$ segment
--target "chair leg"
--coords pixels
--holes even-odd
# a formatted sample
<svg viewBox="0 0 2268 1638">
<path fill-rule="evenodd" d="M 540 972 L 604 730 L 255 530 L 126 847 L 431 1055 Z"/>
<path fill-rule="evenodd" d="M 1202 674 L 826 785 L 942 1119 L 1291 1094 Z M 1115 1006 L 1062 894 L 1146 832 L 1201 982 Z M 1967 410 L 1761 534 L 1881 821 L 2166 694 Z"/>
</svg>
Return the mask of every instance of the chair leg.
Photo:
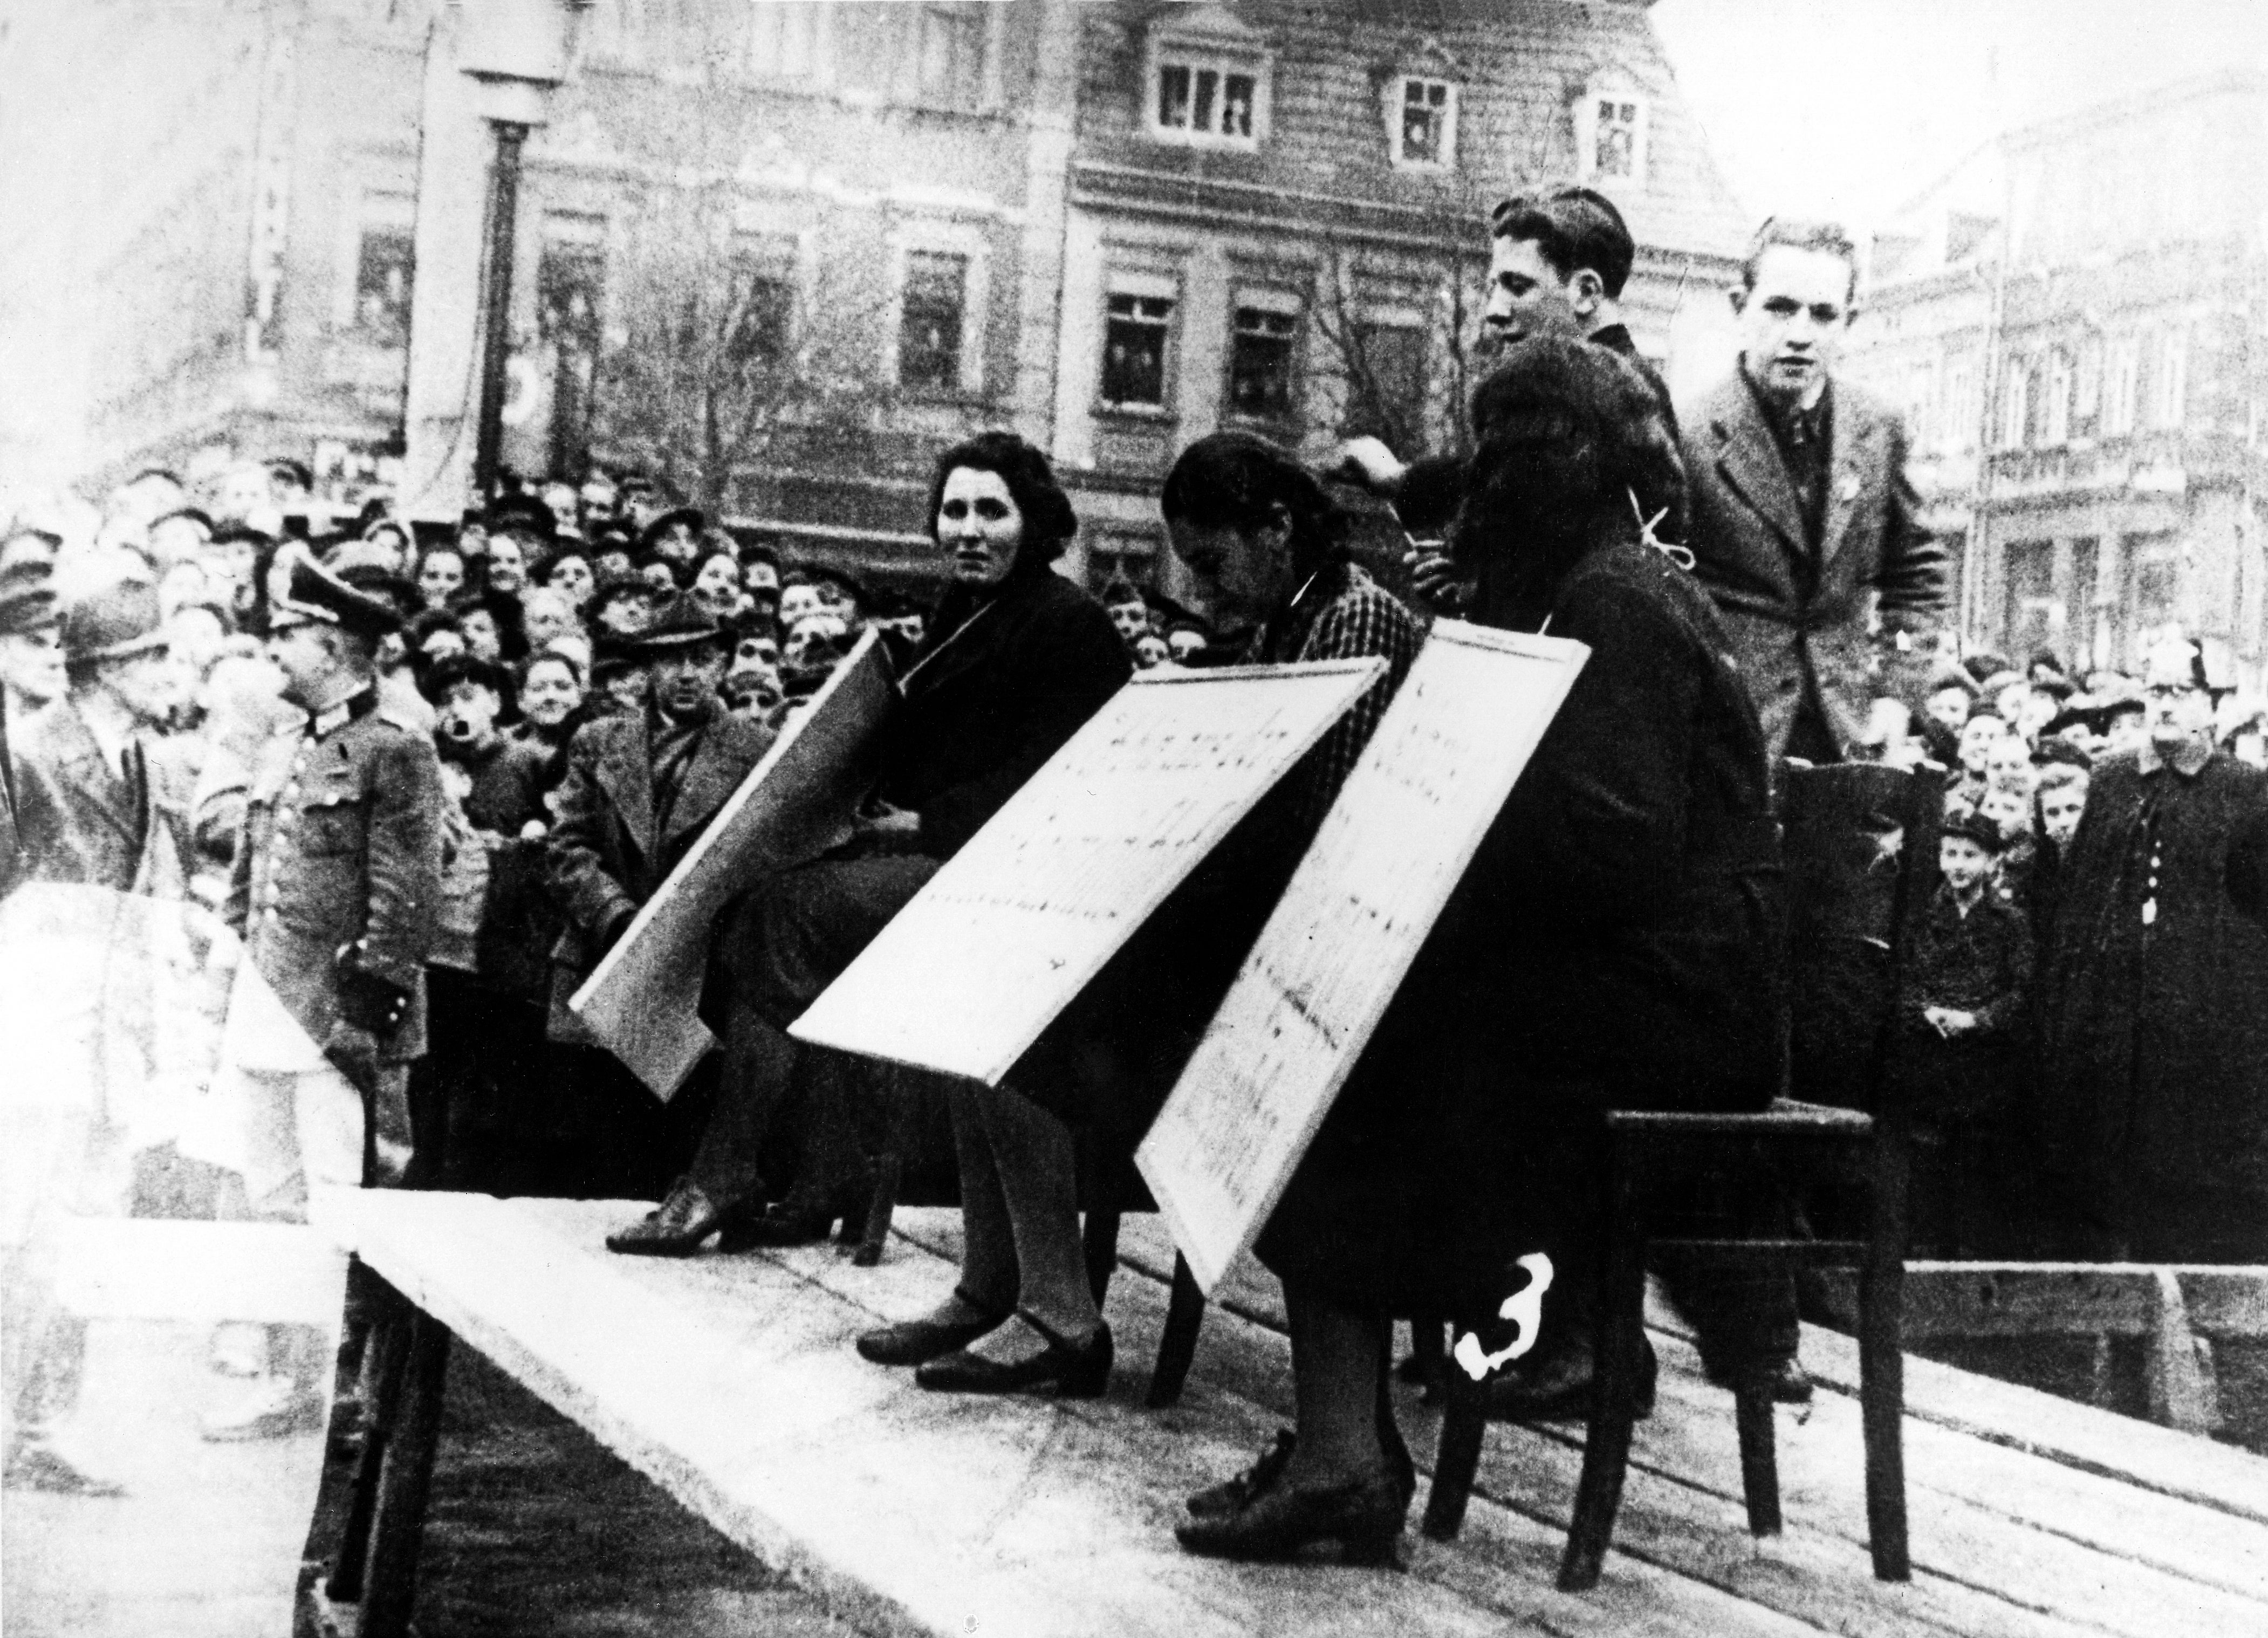
<svg viewBox="0 0 2268 1638">
<path fill-rule="evenodd" d="M 364 1638 L 406 1638 L 415 1602 L 416 1573 L 432 1468 L 439 1434 L 451 1337 L 446 1326 L 421 1310 L 409 1321 L 401 1418 L 387 1444 L 373 1524 L 359 1632 Z"/>
<path fill-rule="evenodd" d="M 1742 1481 L 1749 1530 L 1756 1537 L 1779 1534 L 1783 1527 L 1777 1472 L 1773 1399 L 1770 1381 L 1758 1372 L 1746 1375 L 1734 1391 L 1736 1421 Z"/>
<path fill-rule="evenodd" d="M 1082 1242 L 1084 1258 L 1092 1295 L 1099 1309 L 1103 1303 L 1117 1263 L 1117 1245 L 1121 1227 L 1121 1214 L 1116 1211 L 1090 1210 L 1086 1215 Z"/>
<path fill-rule="evenodd" d="M 1885 1581 L 1909 1581 L 1911 1571 L 1903 1456 L 1903 1383 L 1902 1318 L 1908 1156 L 1905 1133 L 1878 1126 L 1868 1260 L 1859 1277 L 1859 1331 L 1869 1539 L 1875 1576 Z"/>
<path fill-rule="evenodd" d="M 1155 1367 L 1145 1404 L 1149 1409 L 1167 1408 L 1177 1403 L 1189 1369 L 1206 1303 L 1205 1297 L 1186 1260 L 1177 1254 L 1167 1319 Z"/>
<path fill-rule="evenodd" d="M 1557 1583 L 1563 1591 L 1583 1591 L 1596 1586 L 1623 1490 L 1643 1371 L 1643 1318 L 1646 1234 L 1641 1214 L 1642 1166 L 1638 1155 L 1616 1146 L 1609 1158 L 1607 1237 L 1601 1283 L 1596 1385 L 1573 1515 Z"/>
<path fill-rule="evenodd" d="M 1453 1540 L 1460 1531 L 1476 1478 L 1485 1433 L 1487 1398 L 1485 1380 L 1476 1383 L 1453 1360 L 1447 1363 L 1439 1383 L 1444 1406 L 1436 1463 L 1428 1501 L 1421 1528 L 1425 1537 L 1439 1541 Z"/>
</svg>

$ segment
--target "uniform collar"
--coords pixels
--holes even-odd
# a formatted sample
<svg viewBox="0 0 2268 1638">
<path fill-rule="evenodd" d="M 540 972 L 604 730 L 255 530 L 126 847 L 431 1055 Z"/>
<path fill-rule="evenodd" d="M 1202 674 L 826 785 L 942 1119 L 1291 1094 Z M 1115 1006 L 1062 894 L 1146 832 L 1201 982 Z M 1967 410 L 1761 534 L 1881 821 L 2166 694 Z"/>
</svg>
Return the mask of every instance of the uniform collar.
<svg viewBox="0 0 2268 1638">
<path fill-rule="evenodd" d="M 2161 754 L 2154 739 L 2146 738 L 2138 749 L 2138 767 L 2140 773 L 2148 776 L 2169 765 L 2185 778 L 2195 778 L 2213 756 L 2214 748 L 2208 740 L 2195 735 L 2182 742 L 2170 756 Z"/>
<path fill-rule="evenodd" d="M 375 683 L 366 683 L 345 697 L 320 711 L 311 713 L 309 732 L 316 738 L 325 737 L 355 719 L 370 713 L 377 705 Z"/>
</svg>

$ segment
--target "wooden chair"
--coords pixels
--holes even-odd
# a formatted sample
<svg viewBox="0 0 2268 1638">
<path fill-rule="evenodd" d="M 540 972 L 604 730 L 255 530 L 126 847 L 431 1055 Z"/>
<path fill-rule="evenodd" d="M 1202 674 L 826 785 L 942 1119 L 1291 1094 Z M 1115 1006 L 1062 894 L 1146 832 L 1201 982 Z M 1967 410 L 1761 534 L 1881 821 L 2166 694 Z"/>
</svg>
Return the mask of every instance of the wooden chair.
<svg viewBox="0 0 2268 1638">
<path fill-rule="evenodd" d="M 1698 1266 L 1786 1275 L 1804 1268 L 1856 1268 L 1859 1273 L 1859 1334 L 1870 1550 L 1878 1579 L 1910 1578 L 1903 1470 L 1901 1315 L 1910 1133 L 1893 1067 L 1907 948 L 1936 883 L 1942 780 L 1871 764 L 1787 770 L 1785 798 L 1793 1025 L 1791 1089 L 1816 1097 L 1858 1094 L 1859 1108 L 1783 1097 L 1764 1112 L 1724 1114 L 1612 1111 L 1608 1115 L 1607 1220 L 1597 1339 L 1599 1376 L 1574 1511 L 1557 1584 L 1571 1592 L 1595 1586 L 1621 1497 L 1644 1366 L 1643 1302 L 1648 1251 L 1671 1252 Z M 1771 1178 L 1811 1172 L 1822 1156 L 1863 1184 L 1870 1203 L 1865 1239 L 1652 1239 L 1647 1230 L 1650 1186 L 1669 1173 L 1734 1164 Z M 1486 1385 L 1453 1370 L 1425 1533 L 1445 1541 L 1457 1533 L 1476 1470 L 1486 1417 Z M 1770 1380 L 1752 1372 L 1734 1388 L 1749 1527 L 1759 1537 L 1781 1530 Z"/>
<path fill-rule="evenodd" d="M 1086 1204 L 1082 1238 L 1086 1268 L 1095 1302 L 1101 1307 L 1117 1264 L 1117 1244 L 1123 1213 L 1155 1209 L 1129 1158 L 1114 1162 L 1086 1152 L 1083 1143 L 1080 1168 L 1080 1197 Z M 1147 1409 L 1167 1408 L 1177 1403 L 1186 1382 L 1207 1301 L 1185 1258 L 1176 1252 L 1167 1314 L 1145 1403 Z"/>
</svg>

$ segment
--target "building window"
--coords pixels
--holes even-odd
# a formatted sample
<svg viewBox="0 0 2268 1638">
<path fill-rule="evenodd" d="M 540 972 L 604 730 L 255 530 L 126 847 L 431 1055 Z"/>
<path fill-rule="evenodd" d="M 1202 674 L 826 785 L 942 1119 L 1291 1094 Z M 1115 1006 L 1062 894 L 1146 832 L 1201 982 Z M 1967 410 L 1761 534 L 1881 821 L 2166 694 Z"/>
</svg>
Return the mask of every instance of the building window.
<svg viewBox="0 0 2268 1638">
<path fill-rule="evenodd" d="M 2058 446 L 2067 442 L 2070 436 L 2070 411 L 2072 398 L 2072 367 L 2069 355 L 2059 349 L 2050 355 L 2045 373 L 2045 398 L 2040 418 L 2041 440 L 2049 446 Z"/>
<path fill-rule="evenodd" d="M 1948 361 L 1941 402 L 1938 446 L 1949 453 L 1971 449 L 1977 427 L 1978 413 L 1975 367 L 1972 358 L 1962 357 Z"/>
<path fill-rule="evenodd" d="M 768 370 L 784 365 L 790 358 L 796 291 L 794 245 L 747 236 L 734 247 L 728 269 L 728 305 L 725 332 L 725 355 L 730 365 L 749 371 Z"/>
<path fill-rule="evenodd" d="M 1612 85 L 1596 85 L 1586 92 L 1578 107 L 1578 139 L 1580 165 L 1585 178 L 1610 181 L 1642 182 L 1646 174 L 1648 102 L 1643 94 Z"/>
<path fill-rule="evenodd" d="M 2054 542 L 2047 540 L 2011 542 L 2006 557 L 2007 641 L 2012 651 L 2022 654 L 2038 647 L 2056 646 L 2060 642 L 2066 613 L 2054 589 Z"/>
<path fill-rule="evenodd" d="M 1086 549 L 1085 564 L 1086 578 L 1090 590 L 1099 593 L 1116 579 L 1123 579 L 1142 589 L 1152 589 L 1157 584 L 1158 550 L 1155 541 L 1134 535 L 1112 533 L 1102 535 Z"/>
<path fill-rule="evenodd" d="M 414 229 L 407 223 L 367 220 L 362 228 L 357 258 L 354 323 L 364 340 L 384 348 L 405 347 L 409 342 L 415 272 Z"/>
<path fill-rule="evenodd" d="M 2158 428 L 2178 429 L 2184 422 L 2186 398 L 2187 333 L 2182 329 L 2169 330 L 2161 338 L 2152 379 L 2151 424 Z"/>
<path fill-rule="evenodd" d="M 2127 337 L 2114 341 L 2110 347 L 2103 387 L 2102 419 L 2105 436 L 2115 437 L 2130 436 L 2135 427 L 2140 372 L 2140 343 L 2138 338 Z"/>
<path fill-rule="evenodd" d="M 1152 76 L 1151 124 L 1153 134 L 1162 140 L 1249 148 L 1256 147 L 1263 129 L 1263 65 L 1258 63 L 1179 52 L 1160 55 Z"/>
<path fill-rule="evenodd" d="M 2072 432 L 2074 436 L 2092 436 L 2098 429 L 2103 394 L 2104 351 L 2100 337 L 2090 336 L 2080 343 L 2076 357 L 2071 417 Z"/>
<path fill-rule="evenodd" d="M 1447 82 L 1405 76 L 1395 83 L 1398 92 L 1389 109 L 1389 129 L 1393 163 L 1401 168 L 1445 170 L 1454 166 L 1457 88 Z"/>
<path fill-rule="evenodd" d="M 918 23 L 917 55 L 919 92 L 924 102 L 965 110 L 977 106 L 983 84 L 984 7 L 979 4 L 932 4 L 923 5 Z"/>
<path fill-rule="evenodd" d="M 1229 408 L 1233 414 L 1245 417 L 1275 418 L 1289 415 L 1292 399 L 1293 352 L 1300 321 L 1296 304 L 1260 299 L 1241 302 L 1235 311 L 1231 350 Z"/>
<path fill-rule="evenodd" d="M 918 251 L 907 254 L 898 358 L 898 379 L 902 386 L 926 391 L 950 391 L 960 387 L 968 259 L 961 255 Z"/>
<path fill-rule="evenodd" d="M 2010 451 L 2024 447 L 2029 440 L 2030 425 L 2036 398 L 2033 374 L 2036 365 L 2033 360 L 2011 357 L 2007 363 L 1997 438 L 1998 448 Z"/>
<path fill-rule="evenodd" d="M 752 77 L 804 79 L 816 77 L 821 65 L 828 7 L 813 0 L 762 0 L 748 6 L 750 22 L 746 66 Z"/>
<path fill-rule="evenodd" d="M 1102 402 L 1112 407 L 1163 409 L 1166 402 L 1166 363 L 1175 300 L 1165 295 L 1125 291 L 1108 296 L 1101 384 Z"/>
</svg>

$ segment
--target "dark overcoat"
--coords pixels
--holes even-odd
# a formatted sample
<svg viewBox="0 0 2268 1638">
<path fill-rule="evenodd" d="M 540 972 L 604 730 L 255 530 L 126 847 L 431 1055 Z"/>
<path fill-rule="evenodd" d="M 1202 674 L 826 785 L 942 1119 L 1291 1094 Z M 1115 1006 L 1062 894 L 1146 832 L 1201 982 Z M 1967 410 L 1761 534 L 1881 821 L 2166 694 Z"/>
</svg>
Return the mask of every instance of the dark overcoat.
<svg viewBox="0 0 2268 1638">
<path fill-rule="evenodd" d="M 377 1033 L 380 1061 L 401 1065 L 425 1051 L 425 965 L 436 937 L 440 892 L 442 791 L 436 753 L 427 733 L 393 716 L 372 690 L 313 719 L 304 733 L 271 741 L 254 774 L 223 916 L 245 941 L 247 954 L 315 1046 L 323 1046 L 342 1014 L 342 960 L 409 998 L 397 1025 Z"/>
<path fill-rule="evenodd" d="M 878 793 L 886 802 L 920 815 L 919 852 L 939 860 L 949 859 L 1131 675 L 1131 664 L 1105 609 L 1087 593 L 1043 564 L 1017 569 L 990 600 L 954 623 L 958 595 L 950 593 L 937 623 L 944 636 L 907 672 L 901 703 L 883 729 Z"/>
<path fill-rule="evenodd" d="M 2057 912 L 2038 975 L 2042 1055 L 2032 1131 L 2052 1172 L 2083 1192 L 2092 1207 L 2113 1226 L 2145 1226 L 2193 1192 L 2250 1197 L 2268 1209 L 2268 944 L 2260 855 L 2268 850 L 2268 774 L 2218 754 L 2191 777 L 2164 764 L 2145 774 L 2133 751 L 2109 757 L 2095 767 L 2080 829 L 2061 867 Z"/>
<path fill-rule="evenodd" d="M 1493 825 L 1259 1242 L 1260 1255 L 1286 1280 L 1357 1304 L 1456 1312 L 1501 1293 L 1509 1236 L 1507 1179 L 1535 1159 L 1540 1116 L 1573 1109 L 1762 1107 L 1778 1086 L 1786 1015 L 1779 950 L 1781 866 L 1759 728 L 1705 597 L 1658 552 L 1631 540 L 1595 549 L 1553 594 L 1548 631 L 1589 645 L 1591 655 Z"/>
<path fill-rule="evenodd" d="M 138 793 L 113 770 L 77 705 L 67 694 L 29 719 L 13 749 L 18 801 L 17 815 L 19 879 L 86 884 L 163 899 L 184 896 L 189 853 L 189 777 L 174 748 L 150 734 L 136 735 L 148 776 Z"/>
<path fill-rule="evenodd" d="M 1945 553 L 1917 520 L 1918 501 L 1907 478 L 1905 432 L 1895 411 L 1841 380 L 1833 381 L 1827 491 L 1818 560 L 1812 561 L 1799 501 L 1755 393 L 1738 372 L 1686 416 L 1682 453 L 1689 478 L 1691 520 L 1685 542 L 1695 556 L 1695 572 L 1714 601 L 1759 715 L 1769 755 L 1783 756 L 1806 693 L 1815 690 L 1827 723 L 1846 755 L 1862 738 L 1874 698 L 1884 695 L 1918 705 L 1926 679 L 1930 631 L 1946 603 Z M 1878 610 L 1881 631 L 1869 631 Z"/>
<path fill-rule="evenodd" d="M 598 719 L 578 730 L 568 749 L 568 764 L 547 850 L 548 884 L 564 922 L 552 953 L 550 1030 L 556 1039 L 585 1042 L 589 1037 L 565 1005 L 603 954 L 598 940 L 618 913 L 642 906 L 662 884 L 774 742 L 770 728 L 716 708 L 685 766 L 666 828 L 657 821 L 652 787 L 651 722 L 645 710 Z"/>
</svg>

